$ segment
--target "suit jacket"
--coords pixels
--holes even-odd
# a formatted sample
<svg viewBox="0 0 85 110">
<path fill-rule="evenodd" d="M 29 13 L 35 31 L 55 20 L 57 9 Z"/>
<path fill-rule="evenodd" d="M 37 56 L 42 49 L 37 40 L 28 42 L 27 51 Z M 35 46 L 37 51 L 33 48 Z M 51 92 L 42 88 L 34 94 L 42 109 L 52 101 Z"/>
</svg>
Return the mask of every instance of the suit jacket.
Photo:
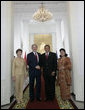
<svg viewBox="0 0 85 110">
<path fill-rule="evenodd" d="M 26 63 L 24 59 L 22 57 L 21 59 L 17 57 L 18 58 L 14 58 L 12 66 L 12 76 L 16 76 L 22 74 L 20 75 L 25 75 L 26 74 L 27 76 L 26 67 Z"/>
<path fill-rule="evenodd" d="M 36 61 L 36 58 L 33 52 L 32 52 L 28 54 L 27 57 L 27 65 L 29 65 L 29 76 L 31 74 L 35 74 L 35 72 L 40 72 L 42 71 L 38 70 L 35 68 L 37 65 L 41 66 L 41 54 L 39 53 L 37 53 L 39 58 L 39 62 Z"/>
<path fill-rule="evenodd" d="M 47 73 L 50 77 L 52 75 L 50 74 L 54 71 L 55 73 L 57 69 L 57 60 L 56 53 L 50 52 L 49 51 L 48 61 L 46 58 L 45 54 L 46 53 L 42 54 L 42 62 L 43 72 L 44 78 L 46 74 L 47 76 Z M 56 74 L 55 75 L 56 77 Z"/>
</svg>

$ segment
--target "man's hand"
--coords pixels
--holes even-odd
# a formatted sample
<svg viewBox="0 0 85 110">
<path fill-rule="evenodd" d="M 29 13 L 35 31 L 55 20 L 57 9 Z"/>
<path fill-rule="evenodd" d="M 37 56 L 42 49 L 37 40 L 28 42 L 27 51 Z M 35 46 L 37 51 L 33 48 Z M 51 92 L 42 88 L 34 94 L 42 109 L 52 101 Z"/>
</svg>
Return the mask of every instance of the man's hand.
<svg viewBox="0 0 85 110">
<path fill-rule="evenodd" d="M 55 76 L 55 72 L 51 72 L 53 73 L 50 75 Z"/>
<path fill-rule="evenodd" d="M 13 75 L 12 80 L 15 81 L 16 79 L 15 75 L 14 77 Z"/>
<path fill-rule="evenodd" d="M 34 68 L 39 69 L 40 69 L 40 66 L 38 65 Z"/>
</svg>

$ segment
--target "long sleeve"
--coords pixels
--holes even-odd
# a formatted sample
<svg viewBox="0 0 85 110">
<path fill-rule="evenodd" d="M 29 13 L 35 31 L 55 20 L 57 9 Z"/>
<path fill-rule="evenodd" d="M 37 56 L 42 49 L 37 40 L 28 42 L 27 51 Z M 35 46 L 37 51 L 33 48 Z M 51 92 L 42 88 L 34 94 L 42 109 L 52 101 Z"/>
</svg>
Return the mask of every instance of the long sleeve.
<svg viewBox="0 0 85 110">
<path fill-rule="evenodd" d="M 72 83 L 71 78 L 71 72 L 69 71 L 67 71 L 65 77 L 66 77 L 66 81 L 68 85 L 71 85 L 71 81 Z"/>
<path fill-rule="evenodd" d="M 27 65 L 29 65 L 29 55 L 27 55 Z"/>
<path fill-rule="evenodd" d="M 42 66 L 42 62 L 41 53 L 39 56 L 39 66 L 41 67 Z"/>
<path fill-rule="evenodd" d="M 72 66 L 70 59 L 71 58 L 67 58 L 66 62 L 65 69 L 71 70 Z"/>
<path fill-rule="evenodd" d="M 15 58 L 12 63 L 12 76 L 15 76 Z"/>
<path fill-rule="evenodd" d="M 60 59 L 59 57 L 57 64 L 57 69 L 59 72 L 59 67 Z"/>
<path fill-rule="evenodd" d="M 65 78 L 66 76 L 66 81 L 68 85 L 71 85 L 71 71 L 72 65 L 70 59 L 71 58 L 67 58 L 66 63 L 67 61 L 67 65 L 65 67 L 66 71 L 66 75 Z"/>
<path fill-rule="evenodd" d="M 33 63 L 34 60 L 33 59 L 32 53 L 31 53 L 27 55 L 27 64 L 29 67 L 30 68 L 35 69 L 36 64 Z"/>
<path fill-rule="evenodd" d="M 26 63 L 24 59 L 24 74 L 27 75 L 26 67 Z"/>
<path fill-rule="evenodd" d="M 53 61 L 53 71 L 56 71 L 57 69 L 57 59 L 56 54 L 54 54 Z"/>
</svg>

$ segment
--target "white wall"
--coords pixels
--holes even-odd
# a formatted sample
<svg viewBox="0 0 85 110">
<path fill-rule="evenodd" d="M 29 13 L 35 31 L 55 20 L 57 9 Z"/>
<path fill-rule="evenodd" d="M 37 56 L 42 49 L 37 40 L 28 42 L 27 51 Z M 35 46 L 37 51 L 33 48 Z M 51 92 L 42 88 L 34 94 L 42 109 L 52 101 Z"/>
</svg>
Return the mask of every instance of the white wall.
<svg viewBox="0 0 85 110">
<path fill-rule="evenodd" d="M 10 103 L 10 97 L 12 93 L 10 92 L 12 92 L 11 87 L 11 63 L 13 56 L 13 29 L 12 31 L 13 21 L 12 22 L 13 13 L 12 2 L 8 1 L 1 1 L 1 105 L 4 105 Z"/>
<path fill-rule="evenodd" d="M 84 101 L 84 2 L 82 1 L 69 1 L 68 4 L 68 10 L 69 8 L 68 13 L 69 18 L 70 30 L 69 28 L 70 36 L 69 38 L 70 42 L 70 47 L 72 49 L 70 49 L 72 61 L 73 69 L 72 73 L 73 72 L 72 78 L 73 82 L 72 87 L 73 87 L 73 91 L 76 97 L 76 100 L 80 101 Z"/>
<path fill-rule="evenodd" d="M 20 20 L 21 22 L 21 17 L 17 17 L 17 14 L 16 16 L 14 12 L 14 56 L 16 56 L 16 50 L 19 48 L 21 48 L 21 23 Z"/>
<path fill-rule="evenodd" d="M 58 59 L 60 55 L 59 49 L 60 51 L 60 48 L 64 48 L 63 42 L 62 39 L 61 26 L 61 20 L 57 20 L 56 23 L 57 21 L 56 26 L 56 36 L 57 38 L 56 47 L 57 48 L 56 51 L 57 49 Z"/>
<path fill-rule="evenodd" d="M 63 38 L 62 41 L 63 39 L 63 43 L 65 50 L 66 48 L 66 52 L 70 58 L 70 54 L 69 47 L 70 49 L 69 44 L 69 35 L 68 24 L 69 26 L 67 16 L 63 18 L 61 24 L 61 29 L 63 30 L 61 30 Z"/>
<path fill-rule="evenodd" d="M 30 19 L 29 18 L 30 13 L 26 13 L 28 12 L 24 13 L 15 11 L 15 15 L 13 16 L 15 16 L 14 20 L 15 18 L 14 22 L 15 26 L 14 24 L 14 54 L 16 57 L 16 49 L 18 48 L 22 48 L 23 50 L 23 58 L 26 50 L 26 53 L 29 53 L 31 51 L 31 47 L 29 47 L 30 42 L 32 45 L 33 41 L 33 37 L 35 33 L 40 34 L 49 34 L 49 33 L 53 35 L 51 36 L 54 36 L 52 40 L 53 44 L 53 50 L 55 53 L 57 49 L 58 57 L 60 53 L 59 54 L 59 49 L 63 47 L 65 48 L 68 54 L 69 54 L 68 36 L 68 32 L 67 34 L 68 31 L 67 26 L 66 22 L 67 24 L 66 17 L 67 17 L 66 12 L 59 12 L 61 13 L 57 12 L 53 15 L 58 17 L 57 18 L 55 21 L 53 18 L 53 20 L 42 23 L 34 21 Z M 65 31 L 64 36 L 65 38 L 64 42 L 65 40 L 64 44 L 65 44 L 64 46 L 62 40 L 61 27 L 61 21 L 63 21 L 64 26 L 62 27 L 66 29 L 63 31 Z M 57 40 L 54 40 L 55 39 Z"/>
</svg>

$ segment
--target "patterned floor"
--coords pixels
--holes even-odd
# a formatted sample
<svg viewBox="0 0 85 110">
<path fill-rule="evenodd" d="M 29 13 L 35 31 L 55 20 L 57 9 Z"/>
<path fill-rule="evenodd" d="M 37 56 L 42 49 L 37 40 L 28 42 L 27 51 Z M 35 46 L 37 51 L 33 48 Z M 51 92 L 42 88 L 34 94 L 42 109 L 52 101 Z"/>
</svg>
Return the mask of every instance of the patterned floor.
<svg viewBox="0 0 85 110">
<path fill-rule="evenodd" d="M 29 88 L 28 86 L 24 93 L 23 99 L 23 103 L 20 104 L 16 103 L 12 109 L 26 109 L 26 106 L 29 100 Z"/>
<path fill-rule="evenodd" d="M 56 86 L 56 96 L 60 109 L 74 109 L 74 108 L 70 102 L 68 101 L 63 101 L 61 98 L 60 94 L 60 90 L 59 86 Z M 29 94 L 28 96 L 29 92 L 29 88 L 28 86 L 24 93 L 24 96 L 23 101 L 24 99 L 23 103 L 19 104 L 16 103 L 12 109 L 26 109 L 26 106 L 29 100 Z"/>
<path fill-rule="evenodd" d="M 60 92 L 60 87 L 58 86 L 56 86 L 56 96 L 60 109 L 74 109 L 74 108 L 71 103 L 67 100 L 68 101 L 64 101 L 61 99 Z"/>
</svg>

